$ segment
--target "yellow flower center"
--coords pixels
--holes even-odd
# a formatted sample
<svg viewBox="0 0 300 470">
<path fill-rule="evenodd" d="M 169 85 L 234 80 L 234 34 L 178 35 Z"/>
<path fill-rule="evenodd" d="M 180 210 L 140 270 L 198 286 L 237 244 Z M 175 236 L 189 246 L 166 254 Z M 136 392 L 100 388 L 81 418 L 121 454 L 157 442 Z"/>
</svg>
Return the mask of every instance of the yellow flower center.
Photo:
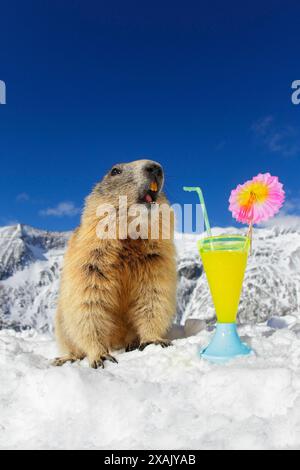
<svg viewBox="0 0 300 470">
<path fill-rule="evenodd" d="M 268 186 L 261 182 L 253 182 L 238 194 L 238 203 L 242 206 L 250 207 L 254 204 L 263 204 L 266 200 L 268 198 L 269 192 Z"/>
</svg>

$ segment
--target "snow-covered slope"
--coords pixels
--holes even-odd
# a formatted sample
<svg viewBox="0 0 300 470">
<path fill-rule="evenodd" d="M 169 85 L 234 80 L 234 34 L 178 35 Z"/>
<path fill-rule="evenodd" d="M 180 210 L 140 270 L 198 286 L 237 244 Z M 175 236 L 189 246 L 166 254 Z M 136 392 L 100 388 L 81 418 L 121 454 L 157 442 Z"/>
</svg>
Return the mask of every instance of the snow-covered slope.
<svg viewBox="0 0 300 470">
<path fill-rule="evenodd" d="M 300 449 L 300 346 L 299 325 L 290 329 L 273 330 L 265 326 L 247 326 L 240 328 L 256 352 L 256 356 L 236 360 L 225 366 L 212 365 L 199 358 L 199 349 L 208 342 L 210 333 L 203 331 L 197 336 L 176 341 L 173 347 L 162 349 L 157 346 L 150 346 L 142 352 L 135 351 L 128 353 L 120 352 L 116 354 L 119 364 L 108 363 L 105 369 L 95 370 L 88 368 L 86 361 L 58 368 L 50 367 L 50 359 L 56 355 L 55 345 L 51 337 L 30 332 L 16 333 L 12 330 L 0 330 L 0 449 L 251 449 Z"/>
<path fill-rule="evenodd" d="M 59 277 L 69 233 L 52 233 L 34 229 L 23 225 L 0 228 L 0 327 L 11 326 L 16 329 L 32 327 L 40 331 L 46 331 L 52 328 L 59 283 Z M 271 316 L 298 315 L 300 302 L 300 230 L 255 229 L 254 250 L 249 260 L 240 307 L 240 323 L 247 323 L 264 321 Z M 184 323 L 189 318 L 203 319 L 209 322 L 214 319 L 214 312 L 206 280 L 196 246 L 197 236 L 185 235 L 176 241 L 178 250 L 178 306 L 176 319 L 177 323 Z M 237 229 L 214 229 L 214 234 L 227 233 Z"/>
</svg>

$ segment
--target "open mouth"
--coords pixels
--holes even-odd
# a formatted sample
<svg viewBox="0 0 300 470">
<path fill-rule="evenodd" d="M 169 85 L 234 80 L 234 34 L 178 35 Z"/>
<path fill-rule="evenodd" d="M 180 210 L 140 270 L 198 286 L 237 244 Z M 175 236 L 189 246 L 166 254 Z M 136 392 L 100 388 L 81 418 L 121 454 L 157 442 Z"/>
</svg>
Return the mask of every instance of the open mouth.
<svg viewBox="0 0 300 470">
<path fill-rule="evenodd" d="M 150 183 L 149 189 L 146 190 L 140 199 L 142 203 L 152 204 L 156 202 L 159 192 L 159 190 L 157 182 L 154 181 Z"/>
</svg>

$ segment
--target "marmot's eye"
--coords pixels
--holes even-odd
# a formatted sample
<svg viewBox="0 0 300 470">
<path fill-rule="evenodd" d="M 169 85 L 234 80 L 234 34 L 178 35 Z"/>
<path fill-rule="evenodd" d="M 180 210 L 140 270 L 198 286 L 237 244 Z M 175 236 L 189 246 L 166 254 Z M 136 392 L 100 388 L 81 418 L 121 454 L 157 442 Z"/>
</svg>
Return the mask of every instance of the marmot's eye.
<svg viewBox="0 0 300 470">
<path fill-rule="evenodd" d="M 117 168 L 113 168 L 111 171 L 111 176 L 115 176 L 120 174 L 122 173 L 121 169 Z"/>
</svg>

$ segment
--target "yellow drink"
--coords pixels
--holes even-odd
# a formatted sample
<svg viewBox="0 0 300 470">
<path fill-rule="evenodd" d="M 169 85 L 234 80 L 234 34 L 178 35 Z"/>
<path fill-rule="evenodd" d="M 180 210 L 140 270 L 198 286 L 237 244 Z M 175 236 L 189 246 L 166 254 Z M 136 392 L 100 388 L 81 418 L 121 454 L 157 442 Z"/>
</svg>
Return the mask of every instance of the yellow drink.
<svg viewBox="0 0 300 470">
<path fill-rule="evenodd" d="M 228 236 L 212 237 L 199 241 L 199 249 L 205 271 L 209 285 L 219 324 L 220 323 L 235 323 L 236 319 L 241 292 L 247 261 L 249 246 L 249 239 L 245 237 L 230 235 Z"/>
</svg>

